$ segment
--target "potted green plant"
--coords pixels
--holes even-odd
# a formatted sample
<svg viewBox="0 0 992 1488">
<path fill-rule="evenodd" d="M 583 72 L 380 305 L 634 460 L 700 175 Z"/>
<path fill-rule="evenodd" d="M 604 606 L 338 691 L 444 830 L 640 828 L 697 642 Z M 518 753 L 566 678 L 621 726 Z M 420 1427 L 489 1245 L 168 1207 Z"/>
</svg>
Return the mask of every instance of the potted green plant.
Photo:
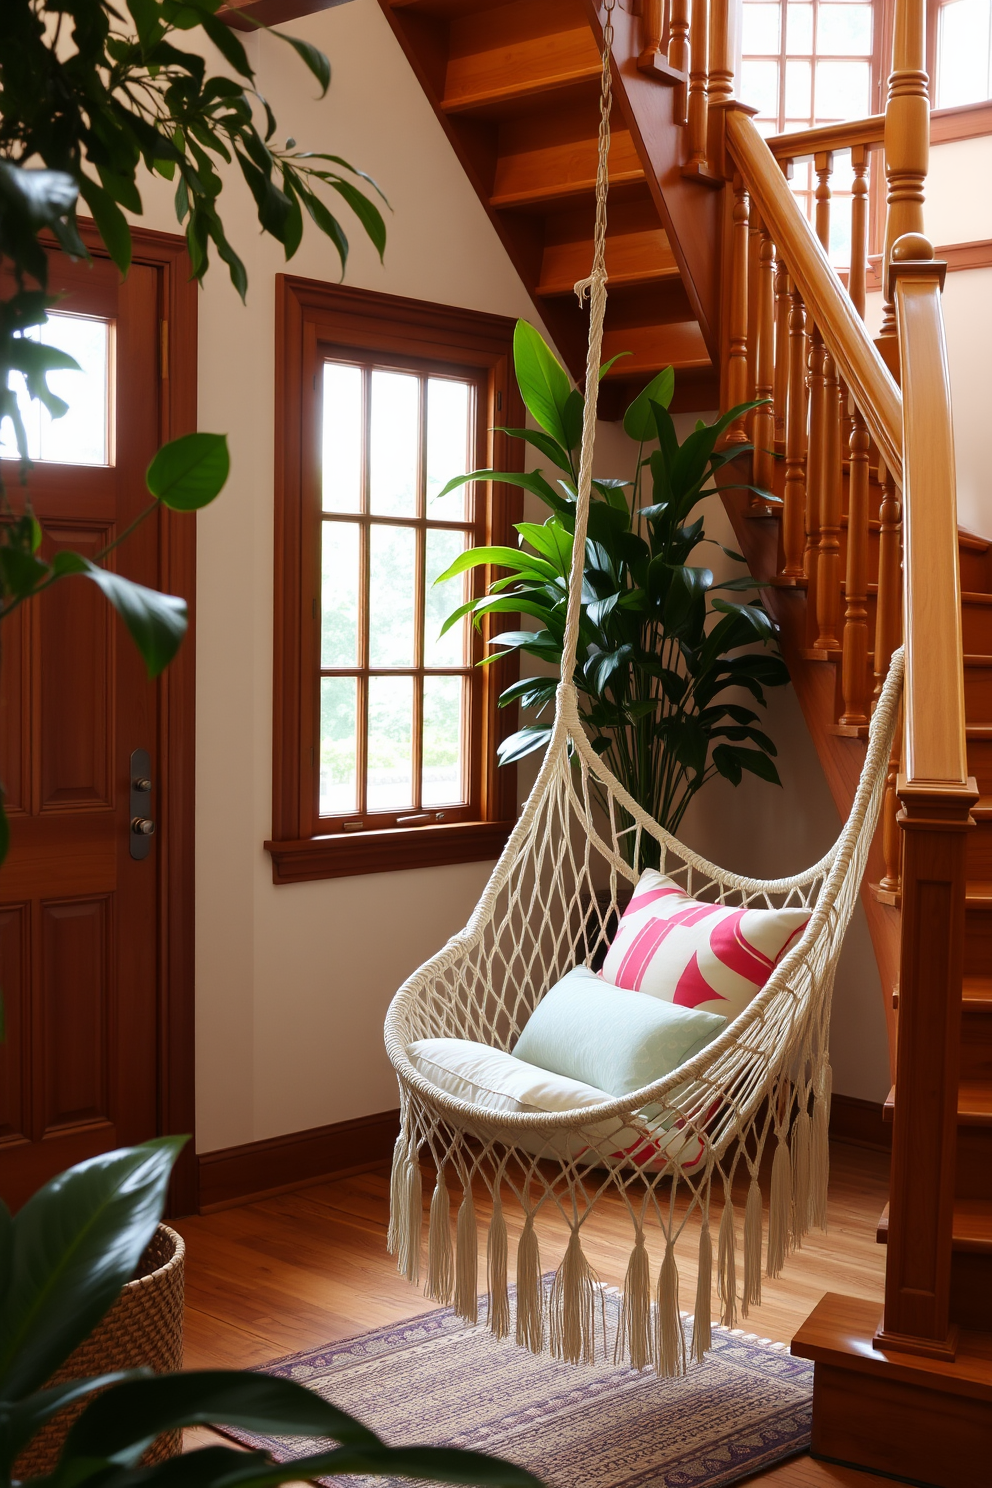
<svg viewBox="0 0 992 1488">
<path fill-rule="evenodd" d="M 696 793 L 717 774 L 738 785 L 746 771 L 776 784 L 775 746 L 750 703 L 766 707 L 765 690 L 790 680 L 777 648 L 776 628 L 756 597 L 742 602 L 725 595 L 757 588 L 748 574 L 717 583 L 711 569 L 693 561 L 708 538 L 699 505 L 716 491 L 714 475 L 750 446 L 718 447 L 720 435 L 754 404 L 735 406 L 710 426 L 702 422 L 680 443 L 668 408 L 675 386 L 671 367 L 658 374 L 627 408 L 622 425 L 631 443 L 632 475 L 594 479 L 585 554 L 580 636 L 574 676 L 584 723 L 594 747 L 642 809 L 674 833 Z M 533 618 L 538 626 L 493 634 L 493 656 L 516 652 L 560 667 L 571 557 L 584 400 L 536 329 L 520 320 L 514 338 L 515 371 L 521 395 L 538 428 L 502 431 L 533 446 L 559 474 L 556 486 L 542 473 L 476 471 L 450 481 L 441 495 L 470 480 L 495 480 L 519 485 L 551 510 L 544 523 L 518 522 L 519 546 L 467 549 L 437 582 L 442 583 L 481 565 L 503 570 L 483 596 L 467 600 L 447 618 L 445 630 L 470 614 L 478 627 L 486 617 L 508 613 Z M 502 692 L 500 706 L 516 703 L 537 717 L 501 743 L 500 760 L 506 764 L 546 745 L 558 676 L 526 675 Z M 658 844 L 642 838 L 639 867 L 657 866 Z M 721 549 L 733 562 L 744 563 L 740 553 Z M 621 839 L 632 854 L 635 833 Z"/>
<path fill-rule="evenodd" d="M 274 1488 L 279 1483 L 346 1474 L 416 1478 L 497 1488 L 540 1488 L 528 1472 L 482 1454 L 428 1446 L 390 1447 L 355 1419 L 298 1384 L 259 1373 L 215 1370 L 151 1375 L 148 1370 L 110 1372 L 46 1387 L 46 1382 L 114 1304 L 156 1230 L 163 1208 L 170 1172 L 185 1138 L 166 1138 L 89 1159 L 48 1182 L 12 1217 L 0 1202 L 0 1485 L 9 1488 L 15 1463 L 41 1429 L 60 1412 L 76 1411 L 52 1474 L 23 1480 L 54 1488 L 162 1488 L 189 1482 L 197 1488 Z M 141 1461 L 160 1434 L 199 1424 L 238 1426 L 254 1430 L 332 1439 L 336 1446 L 278 1465 L 266 1453 L 212 1445 L 147 1466 Z"/>
</svg>

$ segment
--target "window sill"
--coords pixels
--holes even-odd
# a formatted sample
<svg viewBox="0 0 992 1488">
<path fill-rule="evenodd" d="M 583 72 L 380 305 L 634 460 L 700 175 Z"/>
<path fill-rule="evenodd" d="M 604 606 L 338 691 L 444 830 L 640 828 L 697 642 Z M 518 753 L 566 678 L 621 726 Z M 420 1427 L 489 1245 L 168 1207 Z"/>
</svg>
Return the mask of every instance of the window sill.
<svg viewBox="0 0 992 1488">
<path fill-rule="evenodd" d="M 992 133 L 992 99 L 954 107 L 932 110 L 930 117 L 930 141 L 931 145 L 982 136 Z"/>
<path fill-rule="evenodd" d="M 514 823 L 505 822 L 467 822 L 323 836 L 293 841 L 265 841 L 264 846 L 271 856 L 273 880 L 276 885 L 338 877 L 406 870 L 495 859 L 503 849 Z"/>
</svg>

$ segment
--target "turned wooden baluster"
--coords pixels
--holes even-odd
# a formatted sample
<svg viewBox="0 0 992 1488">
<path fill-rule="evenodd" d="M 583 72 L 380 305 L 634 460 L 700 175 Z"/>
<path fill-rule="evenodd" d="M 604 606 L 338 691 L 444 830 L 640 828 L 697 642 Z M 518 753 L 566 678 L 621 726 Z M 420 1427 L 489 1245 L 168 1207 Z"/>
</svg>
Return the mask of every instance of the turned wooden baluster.
<svg viewBox="0 0 992 1488">
<path fill-rule="evenodd" d="M 642 0 L 641 17 L 641 30 L 642 48 L 638 60 L 638 66 L 643 67 L 650 64 L 662 52 L 665 41 L 665 0 Z"/>
<path fill-rule="evenodd" d="M 818 652 L 839 651 L 840 605 L 840 531 L 842 508 L 842 412 L 838 374 L 833 358 L 821 344 L 821 368 L 822 386 L 819 398 L 811 398 L 811 415 L 819 413 L 820 429 L 816 444 L 817 466 L 812 465 L 814 439 L 811 431 L 810 473 L 816 475 L 816 534 L 815 580 L 808 608 L 808 635 L 812 634 L 811 649 Z M 817 180 L 815 195 L 815 223 L 817 235 L 825 250 L 829 250 L 833 153 L 828 151 L 815 154 L 814 161 Z"/>
<path fill-rule="evenodd" d="M 711 103 L 720 103 L 733 97 L 734 87 L 734 75 L 730 47 L 730 0 L 709 0 L 709 42 L 708 97 Z"/>
<path fill-rule="evenodd" d="M 929 157 L 930 111 L 925 56 L 926 0 L 901 0 L 894 8 L 892 67 L 889 77 L 885 116 L 884 149 L 887 190 L 887 206 L 882 273 L 883 292 L 882 351 L 891 367 L 898 365 L 898 351 L 894 348 L 896 325 L 889 274 L 892 246 L 901 235 L 913 233 L 925 234 L 923 203 Z"/>
<path fill-rule="evenodd" d="M 878 483 L 883 487 L 879 516 L 880 521 L 878 575 L 874 653 L 874 695 L 876 700 L 880 695 L 892 654 L 901 642 L 902 630 L 902 558 L 901 505 L 892 475 L 879 460 Z"/>
<path fill-rule="evenodd" d="M 805 578 L 806 500 L 807 392 L 806 381 L 807 349 L 805 308 L 799 288 L 793 286 L 790 303 L 788 360 L 789 374 L 786 419 L 786 455 L 782 526 L 784 564 L 781 579 L 794 584 Z"/>
<path fill-rule="evenodd" d="M 774 290 L 774 246 L 764 225 L 760 222 L 757 253 L 755 330 L 756 337 L 754 398 L 760 404 L 754 411 L 752 428 L 753 452 L 753 484 L 764 490 L 772 490 L 774 469 L 774 409 L 771 401 L 774 388 L 775 321 Z M 774 507 L 752 492 L 749 505 L 750 515 L 772 515 Z"/>
<path fill-rule="evenodd" d="M 708 113 L 709 23 L 707 0 L 691 0 L 690 41 L 690 73 L 687 111 L 688 133 L 688 156 L 684 173 L 708 175 Z"/>
<path fill-rule="evenodd" d="M 728 409 L 746 401 L 747 378 L 748 274 L 749 202 L 742 178 L 736 174 L 733 182 L 734 200 L 731 234 L 731 281 L 729 323 L 729 342 L 726 392 Z M 723 437 L 723 446 L 748 443 L 743 413 L 731 423 Z"/>
<path fill-rule="evenodd" d="M 825 422 L 824 370 L 826 354 L 819 328 L 811 318 L 810 325 L 809 373 L 809 432 L 807 462 L 807 488 L 806 545 L 804 562 L 807 579 L 806 633 L 808 646 L 814 646 L 818 630 L 816 600 L 818 584 L 818 552 L 820 540 L 820 520 Z M 815 158 L 818 180 L 815 198 L 815 228 L 821 244 L 827 249 L 829 242 L 832 155 L 822 154 Z"/>
<path fill-rule="evenodd" d="M 669 27 L 668 62 L 672 69 L 683 74 L 687 72 L 689 63 L 689 0 L 671 0 Z M 683 82 L 677 86 L 674 93 L 673 107 L 674 123 L 685 126 L 687 120 L 687 85 Z"/>
<path fill-rule="evenodd" d="M 867 728 L 874 677 L 869 675 L 868 652 L 868 615 L 867 600 L 869 540 L 869 436 L 864 419 L 852 399 L 850 406 L 848 525 L 842 675 L 843 710 L 839 726 L 858 733 Z M 848 292 L 858 314 L 864 319 L 866 286 L 868 230 L 868 148 L 856 145 L 852 148 L 853 186 L 851 258 Z"/>
<path fill-rule="evenodd" d="M 785 453 L 786 424 L 790 370 L 789 351 L 789 329 L 791 302 L 791 285 L 786 265 L 780 253 L 776 262 L 774 281 L 775 313 L 774 381 L 774 428 L 776 453 Z"/>
<path fill-rule="evenodd" d="M 899 718 L 888 765 L 882 811 L 882 844 L 884 867 L 883 877 L 877 887 L 877 897 L 884 903 L 899 904 L 901 886 L 901 869 L 902 835 L 898 825 L 899 803 L 897 793 L 897 783 L 901 760 L 903 724 L 902 709 L 900 705 Z"/>
</svg>

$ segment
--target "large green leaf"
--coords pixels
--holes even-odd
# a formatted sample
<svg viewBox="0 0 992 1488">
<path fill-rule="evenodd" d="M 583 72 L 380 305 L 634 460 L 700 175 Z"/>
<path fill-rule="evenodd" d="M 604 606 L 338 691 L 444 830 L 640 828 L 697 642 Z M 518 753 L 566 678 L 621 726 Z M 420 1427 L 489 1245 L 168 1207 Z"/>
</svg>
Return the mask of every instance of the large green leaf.
<svg viewBox="0 0 992 1488">
<path fill-rule="evenodd" d="M 145 662 L 149 675 L 153 677 L 159 675 L 174 657 L 187 630 L 187 607 L 184 599 L 147 588 L 99 566 L 71 551 L 63 550 L 54 556 L 52 568 L 59 576 L 78 574 L 94 581 L 120 615 Z"/>
<path fill-rule="evenodd" d="M 574 403 L 569 407 L 572 390 L 566 373 L 537 330 L 526 321 L 518 320 L 515 328 L 513 345 L 515 372 L 520 392 L 526 406 L 541 428 L 566 449 L 571 449 L 579 441 L 576 437 Z M 581 410 L 577 432 L 581 436 Z"/>
<path fill-rule="evenodd" d="M 226 435 L 196 432 L 176 438 L 161 447 L 151 461 L 146 472 L 146 484 L 150 493 L 168 507 L 178 511 L 190 511 L 200 509 L 213 501 L 223 488 L 229 475 L 230 461 Z"/>
<path fill-rule="evenodd" d="M 624 415 L 623 426 L 627 436 L 641 444 L 656 438 L 655 420 L 649 405 L 653 402 L 667 410 L 673 396 L 675 383 L 673 366 L 669 366 L 657 374 L 635 398 Z"/>
<path fill-rule="evenodd" d="M 202 1424 L 226 1425 L 279 1434 L 295 1434 L 331 1438 L 343 1444 L 376 1445 L 378 1437 L 361 1423 L 300 1384 L 262 1374 L 220 1370 L 187 1372 L 124 1382 L 92 1401 L 70 1430 L 63 1453 L 63 1472 L 74 1458 L 110 1458 L 126 1466 L 133 1465 L 156 1436 L 175 1427 Z"/>
<path fill-rule="evenodd" d="M 30 1395 L 20 1402 L 5 1404 L 0 1416 L 0 1470 L 7 1476 L 18 1453 L 55 1414 L 92 1394 L 133 1376 L 131 1371 L 114 1371 L 97 1377 L 76 1379 Z"/>
<path fill-rule="evenodd" d="M 104 1315 L 132 1275 L 161 1215 L 172 1167 L 186 1138 L 168 1137 L 91 1158 L 51 1180 L 29 1199 L 13 1220 L 9 1282 L 0 1317 L 0 1395 L 15 1401 L 39 1388 Z"/>
</svg>

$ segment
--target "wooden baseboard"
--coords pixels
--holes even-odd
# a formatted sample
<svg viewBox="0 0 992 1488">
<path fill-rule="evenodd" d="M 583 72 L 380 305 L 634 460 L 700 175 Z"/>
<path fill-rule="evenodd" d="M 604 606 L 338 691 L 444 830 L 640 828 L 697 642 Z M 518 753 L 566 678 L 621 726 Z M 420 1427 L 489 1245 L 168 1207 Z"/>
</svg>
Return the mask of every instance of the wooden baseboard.
<svg viewBox="0 0 992 1488">
<path fill-rule="evenodd" d="M 834 1140 L 887 1153 L 891 1151 L 892 1139 L 892 1125 L 883 1120 L 883 1104 L 834 1093 L 831 1102 L 830 1127 L 830 1137 Z"/>
<path fill-rule="evenodd" d="M 360 1172 L 382 1165 L 390 1159 L 399 1128 L 399 1110 L 390 1110 L 365 1117 L 198 1155 L 198 1213 L 210 1213 L 327 1180 Z"/>
</svg>

